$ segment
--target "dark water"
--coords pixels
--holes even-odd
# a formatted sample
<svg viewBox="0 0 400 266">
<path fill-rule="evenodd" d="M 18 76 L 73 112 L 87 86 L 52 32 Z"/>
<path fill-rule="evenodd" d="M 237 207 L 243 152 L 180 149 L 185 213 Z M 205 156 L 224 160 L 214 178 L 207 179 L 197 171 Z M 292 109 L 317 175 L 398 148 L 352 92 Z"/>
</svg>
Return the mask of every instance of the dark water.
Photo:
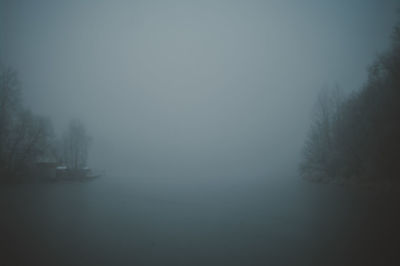
<svg viewBox="0 0 400 266">
<path fill-rule="evenodd" d="M 32 184 L 0 187 L 1 228 L 0 265 L 400 265 L 397 255 L 400 251 L 398 208 L 394 198 L 374 191 L 360 190 L 329 185 L 312 184 L 295 178 L 273 179 L 254 179 L 247 181 L 214 182 L 210 180 L 154 179 L 146 181 L 133 178 L 102 178 L 92 182 L 82 183 Z"/>
</svg>

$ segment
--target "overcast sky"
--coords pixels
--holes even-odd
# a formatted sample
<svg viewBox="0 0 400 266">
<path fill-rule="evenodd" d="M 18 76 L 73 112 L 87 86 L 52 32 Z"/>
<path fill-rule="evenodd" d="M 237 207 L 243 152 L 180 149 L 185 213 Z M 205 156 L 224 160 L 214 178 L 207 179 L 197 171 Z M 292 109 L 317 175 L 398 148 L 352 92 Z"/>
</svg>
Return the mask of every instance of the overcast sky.
<svg viewBox="0 0 400 266">
<path fill-rule="evenodd" d="M 18 69 L 24 92 L 25 103 L 37 113 L 48 116 L 53 120 L 56 130 L 60 133 L 72 117 L 82 118 L 94 138 L 92 157 L 93 164 L 112 168 L 125 166 L 154 168 L 166 162 L 174 166 L 181 164 L 189 168 L 200 161 L 207 165 L 214 163 L 227 168 L 234 164 L 244 170 L 270 168 L 277 165 L 283 167 L 296 161 L 309 125 L 310 114 L 319 88 L 338 84 L 346 91 L 358 89 L 366 78 L 366 66 L 389 45 L 392 26 L 397 21 L 398 0 L 297 1 L 130 1 L 70 0 L 66 1 L 46 0 L 1 0 L 1 27 L 0 58 L 2 63 Z"/>
</svg>

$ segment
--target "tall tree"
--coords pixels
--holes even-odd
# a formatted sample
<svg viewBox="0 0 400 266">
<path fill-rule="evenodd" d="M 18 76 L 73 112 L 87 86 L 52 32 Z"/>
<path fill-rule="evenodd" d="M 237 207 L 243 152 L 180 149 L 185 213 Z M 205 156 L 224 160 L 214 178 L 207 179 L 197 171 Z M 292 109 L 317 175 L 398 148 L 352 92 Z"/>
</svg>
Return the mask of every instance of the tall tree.
<svg viewBox="0 0 400 266">
<path fill-rule="evenodd" d="M 90 143 L 90 137 L 87 135 L 86 130 L 83 124 L 80 120 L 75 119 L 75 120 L 70 121 L 67 131 L 64 135 L 63 142 L 63 161 L 69 168 L 73 170 L 77 170 L 85 167 L 87 162 Z"/>
<path fill-rule="evenodd" d="M 39 158 L 47 153 L 49 149 L 50 141 L 53 136 L 52 123 L 46 118 L 33 114 L 31 111 L 24 108 L 21 103 L 21 91 L 16 70 L 9 68 L 4 68 L 0 70 L 0 175 L 1 178 L 14 177 L 18 174 L 28 174 L 32 166 L 37 162 Z"/>
<path fill-rule="evenodd" d="M 6 163 L 6 146 L 9 145 L 10 138 L 12 135 L 12 131 L 13 123 L 16 118 L 21 102 L 21 91 L 20 91 L 18 79 L 16 71 L 10 68 L 1 68 L 0 71 L 0 168 L 4 167 Z"/>
<path fill-rule="evenodd" d="M 399 178 L 400 166 L 398 162 L 400 154 L 400 23 L 393 30 L 393 40 L 392 45 L 388 51 L 379 56 L 369 68 L 368 79 L 362 88 L 343 101 L 332 101 L 339 103 L 332 106 L 330 102 L 331 97 L 325 97 L 319 98 L 319 115 L 315 119 L 305 146 L 305 151 L 301 168 L 303 175 L 310 177 L 318 176 L 327 177 L 333 180 L 338 178 L 345 179 L 350 178 L 366 182 Z"/>
</svg>

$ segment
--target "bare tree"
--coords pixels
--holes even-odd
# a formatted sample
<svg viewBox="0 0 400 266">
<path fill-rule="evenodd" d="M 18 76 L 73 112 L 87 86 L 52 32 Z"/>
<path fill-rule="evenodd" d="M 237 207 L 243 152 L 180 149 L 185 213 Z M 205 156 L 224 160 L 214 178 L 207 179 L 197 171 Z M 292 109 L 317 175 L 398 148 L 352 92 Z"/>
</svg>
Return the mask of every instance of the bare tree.
<svg viewBox="0 0 400 266">
<path fill-rule="evenodd" d="M 2 68 L 0 71 L 0 168 L 4 168 L 6 164 L 6 146 L 9 145 L 10 137 L 13 135 L 12 132 L 13 123 L 16 117 L 16 115 L 20 106 L 20 89 L 18 85 L 18 79 L 16 71 L 10 68 Z"/>
<path fill-rule="evenodd" d="M 303 161 L 300 167 L 304 176 L 320 179 L 326 177 L 342 181 L 349 179 L 365 182 L 383 180 L 398 179 L 400 170 L 398 161 L 400 148 L 400 125 L 399 121 L 400 107 L 400 23 L 393 30 L 393 40 L 392 45 L 388 51 L 378 57 L 369 68 L 367 81 L 360 90 L 353 93 L 348 97 L 344 98 L 339 92 L 323 92 L 318 99 L 317 113 L 304 149 Z"/>
<path fill-rule="evenodd" d="M 19 173 L 28 174 L 31 166 L 36 163 L 39 157 L 44 155 L 49 150 L 50 144 L 50 140 L 53 136 L 53 132 L 51 122 L 44 117 L 33 114 L 30 110 L 24 109 L 21 103 L 21 92 L 16 71 L 9 68 L 5 68 L 0 71 L 0 167 L 1 177 L 14 177 Z"/>
<path fill-rule="evenodd" d="M 8 151 L 9 157 L 11 161 L 10 165 L 15 169 L 20 169 L 29 166 L 37 161 L 39 157 L 42 157 L 49 153 L 52 137 L 53 139 L 53 130 L 51 122 L 46 118 L 32 114 L 30 111 L 26 110 L 19 114 L 17 123 L 14 130 L 14 136 L 12 139 L 12 145 Z"/>
<path fill-rule="evenodd" d="M 342 93 L 339 87 L 336 86 L 332 89 L 325 89 L 321 90 L 318 96 L 314 112 L 314 120 L 307 140 L 303 151 L 304 157 L 303 163 L 301 165 L 301 170 L 304 175 L 309 175 L 330 176 L 334 170 L 334 163 L 337 157 L 337 139 L 336 128 L 341 118 L 340 112 L 343 101 Z"/>
<path fill-rule="evenodd" d="M 73 170 L 77 170 L 82 168 L 86 166 L 87 161 L 90 142 L 90 137 L 87 135 L 86 130 L 83 124 L 80 120 L 74 120 L 70 121 L 67 131 L 64 135 L 63 142 L 63 161 L 69 168 Z"/>
</svg>

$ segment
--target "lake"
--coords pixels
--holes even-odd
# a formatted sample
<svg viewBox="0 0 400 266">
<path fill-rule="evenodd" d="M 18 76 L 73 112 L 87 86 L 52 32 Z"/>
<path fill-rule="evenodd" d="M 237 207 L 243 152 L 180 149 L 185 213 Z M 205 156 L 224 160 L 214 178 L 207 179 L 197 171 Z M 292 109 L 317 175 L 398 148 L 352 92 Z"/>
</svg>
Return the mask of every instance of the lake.
<svg viewBox="0 0 400 266">
<path fill-rule="evenodd" d="M 1 228 L 0 265 L 399 265 L 396 241 L 400 239 L 398 209 L 393 198 L 380 192 L 363 189 L 309 183 L 296 177 L 232 179 L 172 178 L 142 178 L 127 176 L 104 177 L 91 182 L 75 183 L 29 184 L 0 187 Z"/>
</svg>

